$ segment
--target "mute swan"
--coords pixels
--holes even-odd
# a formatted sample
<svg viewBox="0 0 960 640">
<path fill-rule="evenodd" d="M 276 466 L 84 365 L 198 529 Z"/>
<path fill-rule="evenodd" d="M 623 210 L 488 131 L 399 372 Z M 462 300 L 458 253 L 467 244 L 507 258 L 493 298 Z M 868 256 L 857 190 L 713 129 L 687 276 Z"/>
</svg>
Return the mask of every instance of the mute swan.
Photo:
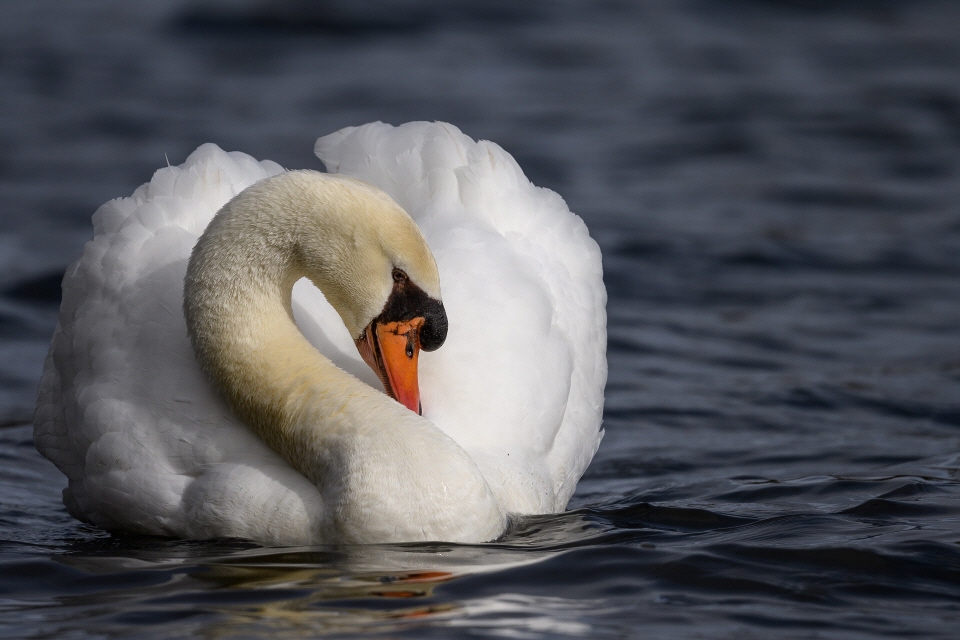
<svg viewBox="0 0 960 640">
<path fill-rule="evenodd" d="M 599 444 L 606 362 L 605 299 L 598 246 L 557 194 L 531 185 L 510 155 L 491 142 L 475 142 L 447 123 L 411 123 L 398 127 L 375 123 L 327 135 L 315 145 L 330 174 L 285 170 L 273 163 L 204 144 L 180 166 L 161 169 L 131 196 L 105 203 L 94 216 L 95 236 L 64 276 L 62 308 L 40 384 L 35 421 L 35 446 L 69 478 L 62 497 L 71 515 L 104 528 L 187 538 L 242 537 L 270 544 L 362 543 L 425 540 L 480 542 L 500 537 L 511 515 L 562 511 Z"/>
</svg>

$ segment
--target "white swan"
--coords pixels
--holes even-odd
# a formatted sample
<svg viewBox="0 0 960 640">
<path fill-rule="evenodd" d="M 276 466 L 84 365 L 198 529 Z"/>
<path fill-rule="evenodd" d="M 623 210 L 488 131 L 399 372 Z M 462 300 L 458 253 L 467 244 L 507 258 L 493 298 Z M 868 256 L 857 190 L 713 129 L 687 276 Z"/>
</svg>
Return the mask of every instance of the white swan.
<svg viewBox="0 0 960 640">
<path fill-rule="evenodd" d="M 562 511 L 598 446 L 605 377 L 605 300 L 599 251 L 583 224 L 555 193 L 531 185 L 509 154 L 491 142 L 475 142 L 446 123 L 411 123 L 396 128 L 376 123 L 322 137 L 315 148 L 333 175 L 296 171 L 204 144 L 179 167 L 164 168 L 129 198 L 110 201 L 94 214 L 95 236 L 64 276 L 61 314 L 41 381 L 35 421 L 35 443 L 70 479 L 63 500 L 74 516 L 105 528 L 190 538 L 234 536 L 275 544 L 433 540 L 480 542 L 501 536 L 510 515 Z M 416 347 L 437 348 L 446 334 L 442 348 L 419 356 L 419 389 Z"/>
</svg>

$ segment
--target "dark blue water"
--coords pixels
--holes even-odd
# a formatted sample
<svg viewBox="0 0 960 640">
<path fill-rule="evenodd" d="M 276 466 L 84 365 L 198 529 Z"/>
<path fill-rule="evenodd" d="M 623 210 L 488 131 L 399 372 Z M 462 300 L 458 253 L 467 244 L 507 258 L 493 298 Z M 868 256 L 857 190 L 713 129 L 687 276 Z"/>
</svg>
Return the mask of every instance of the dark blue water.
<svg viewBox="0 0 960 640">
<path fill-rule="evenodd" d="M 960 4 L 946 1 L 635 1 L 531 3 L 483 0 L 457 6 L 409 0 L 367 2 L 163 2 L 6 0 L 0 6 L 0 433 L 0 636 L 7 638 L 333 637 L 688 638 L 952 638 L 960 636 L 960 174 Z M 452 121 L 472 137 L 493 139 L 515 155 L 535 183 L 557 190 L 587 222 L 604 251 L 610 337 L 605 439 L 567 514 L 524 520 L 498 544 L 269 549 L 242 541 L 190 542 L 109 535 L 71 520 L 58 500 L 65 479 L 32 449 L 30 422 L 34 390 L 56 314 L 59 276 L 92 233 L 88 217 L 102 201 L 130 193 L 157 169 L 208 140 L 292 167 L 320 167 L 310 150 L 319 134 L 376 119 Z"/>
</svg>

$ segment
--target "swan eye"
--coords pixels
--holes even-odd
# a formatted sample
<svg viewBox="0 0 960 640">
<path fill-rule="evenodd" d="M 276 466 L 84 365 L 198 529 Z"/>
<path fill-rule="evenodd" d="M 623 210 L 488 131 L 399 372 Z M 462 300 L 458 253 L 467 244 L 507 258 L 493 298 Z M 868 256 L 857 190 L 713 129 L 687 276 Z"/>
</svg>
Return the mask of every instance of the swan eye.
<svg viewBox="0 0 960 640">
<path fill-rule="evenodd" d="M 395 268 L 392 273 L 392 275 L 394 282 L 401 283 L 407 280 L 408 278 L 407 274 L 403 271 Z"/>
</svg>

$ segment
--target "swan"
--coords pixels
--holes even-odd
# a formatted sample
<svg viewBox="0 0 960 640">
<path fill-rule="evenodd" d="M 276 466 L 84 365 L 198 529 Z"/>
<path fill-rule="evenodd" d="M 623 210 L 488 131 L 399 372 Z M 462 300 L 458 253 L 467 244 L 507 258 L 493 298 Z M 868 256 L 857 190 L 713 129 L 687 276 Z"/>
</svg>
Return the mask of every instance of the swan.
<svg viewBox="0 0 960 640">
<path fill-rule="evenodd" d="M 64 276 L 62 306 L 40 382 L 34 424 L 35 444 L 69 479 L 62 498 L 72 516 L 101 528 L 192 539 L 238 537 L 275 545 L 417 541 L 484 542 L 501 537 L 513 516 L 562 511 L 599 445 L 606 367 L 606 296 L 598 246 L 556 193 L 533 186 L 510 155 L 491 141 L 476 142 L 450 124 L 417 122 L 395 127 L 382 123 L 346 128 L 318 140 L 315 149 L 328 171 L 285 170 L 275 163 L 203 144 L 180 166 L 163 168 L 130 196 L 105 203 L 93 216 L 94 237 Z"/>
</svg>

